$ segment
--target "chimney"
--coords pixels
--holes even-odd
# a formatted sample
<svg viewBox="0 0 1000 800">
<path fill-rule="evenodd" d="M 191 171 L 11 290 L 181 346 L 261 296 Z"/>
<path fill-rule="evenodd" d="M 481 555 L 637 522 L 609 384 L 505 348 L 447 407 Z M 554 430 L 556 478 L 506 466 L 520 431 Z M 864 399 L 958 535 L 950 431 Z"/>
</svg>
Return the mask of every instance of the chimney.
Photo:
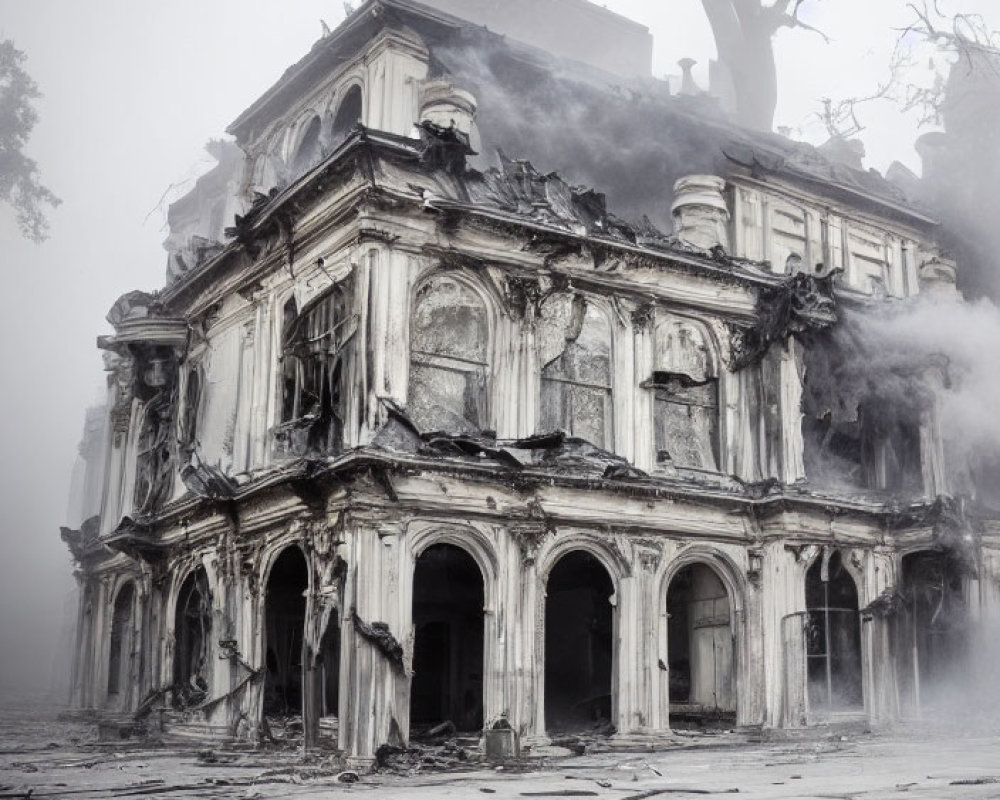
<svg viewBox="0 0 1000 800">
<path fill-rule="evenodd" d="M 691 175 L 679 179 L 674 185 L 674 200 L 671 208 L 674 221 L 674 232 L 680 242 L 705 251 L 720 246 L 728 252 L 729 248 L 728 224 L 730 216 L 724 193 L 726 184 L 724 179 L 711 175 Z"/>
</svg>

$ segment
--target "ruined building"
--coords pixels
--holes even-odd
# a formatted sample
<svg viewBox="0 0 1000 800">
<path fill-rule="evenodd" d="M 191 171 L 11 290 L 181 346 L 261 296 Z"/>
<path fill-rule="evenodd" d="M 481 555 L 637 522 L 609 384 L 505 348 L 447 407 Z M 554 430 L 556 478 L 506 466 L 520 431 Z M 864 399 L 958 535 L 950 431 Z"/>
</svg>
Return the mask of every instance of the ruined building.
<svg viewBox="0 0 1000 800">
<path fill-rule="evenodd" d="M 62 533 L 79 565 L 80 597 L 73 708 L 160 732 L 265 741 L 289 718 L 301 718 L 306 746 L 335 746 L 360 765 L 447 720 L 464 733 L 511 728 L 521 749 L 541 747 L 563 730 L 600 730 L 614 741 L 654 743 L 679 724 L 797 727 L 847 718 L 887 723 L 933 706 L 935 679 L 961 667 L 972 622 L 997 610 L 1000 561 L 997 525 L 976 512 L 940 435 L 933 396 L 888 404 L 874 382 L 842 393 L 841 364 L 851 355 L 833 334 L 848 314 L 867 314 L 920 292 L 954 293 L 957 266 L 935 248 L 937 223 L 882 178 L 851 163 L 851 147 L 816 148 L 734 126 L 712 98 L 690 86 L 677 95 L 649 76 L 649 32 L 583 0 L 562 0 L 528 43 L 456 17 L 457 3 L 367 0 L 229 126 L 234 141 L 211 145 L 219 165 L 171 208 L 166 286 L 121 296 L 107 316 L 114 333 L 99 338 L 108 374 L 107 410 L 89 423 L 90 517 Z M 545 46 L 566 25 L 582 31 L 577 48 Z M 947 367 L 928 361 L 927 386 L 944 385 Z M 592 56 L 598 32 L 618 42 Z"/>
</svg>

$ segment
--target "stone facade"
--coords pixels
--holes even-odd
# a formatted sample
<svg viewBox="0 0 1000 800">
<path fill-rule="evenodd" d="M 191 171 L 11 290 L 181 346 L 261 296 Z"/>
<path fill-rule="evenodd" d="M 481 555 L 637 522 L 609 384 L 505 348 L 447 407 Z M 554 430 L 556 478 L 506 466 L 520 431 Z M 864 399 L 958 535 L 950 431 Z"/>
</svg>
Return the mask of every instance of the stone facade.
<svg viewBox="0 0 1000 800">
<path fill-rule="evenodd" d="M 824 163 L 816 153 L 808 175 L 795 165 L 732 158 L 719 174 L 682 175 L 661 190 L 674 212 L 674 235 L 609 215 L 603 196 L 501 154 L 500 167 L 474 171 L 467 164 L 480 140 L 476 95 L 459 74 L 434 75 L 434 50 L 471 27 L 400 0 L 373 0 L 356 11 L 230 128 L 246 157 L 238 182 L 227 156 L 223 176 L 194 190 L 239 195 L 187 199 L 171 233 L 168 283 L 159 293 L 125 295 L 108 314 L 115 334 L 100 339 L 110 369 L 99 519 L 63 534 L 80 566 L 81 596 L 73 707 L 226 738 L 264 740 L 279 717 L 302 716 L 306 744 L 335 746 L 361 765 L 444 719 L 467 732 L 508 721 L 524 748 L 544 745 L 556 731 L 601 726 L 616 741 L 654 741 L 674 724 L 716 718 L 742 726 L 791 727 L 848 717 L 884 723 L 919 710 L 922 680 L 910 654 L 915 640 L 926 671 L 947 669 L 941 636 L 957 642 L 962 625 L 930 631 L 941 612 L 987 617 L 997 608 L 997 535 L 954 500 L 931 410 L 915 422 L 909 451 L 888 435 L 861 431 L 851 485 L 825 486 L 810 473 L 803 399 L 807 355 L 844 305 L 861 308 L 950 284 L 954 276 L 933 246 L 933 222 L 881 188 L 814 179 Z M 960 569 L 946 532 L 974 536 L 974 569 Z M 196 213 L 221 207 L 237 212 L 225 234 Z M 909 457 L 917 483 L 889 482 Z M 820 459 L 835 437 L 832 428 L 816 440 Z"/>
</svg>

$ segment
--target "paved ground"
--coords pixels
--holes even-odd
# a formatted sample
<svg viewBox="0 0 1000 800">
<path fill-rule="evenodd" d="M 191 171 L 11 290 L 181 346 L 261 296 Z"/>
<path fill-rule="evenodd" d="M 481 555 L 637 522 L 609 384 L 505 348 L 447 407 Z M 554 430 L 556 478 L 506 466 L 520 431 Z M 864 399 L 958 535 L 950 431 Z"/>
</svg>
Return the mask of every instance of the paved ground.
<svg viewBox="0 0 1000 800">
<path fill-rule="evenodd" d="M 931 732 L 908 727 L 881 734 L 813 734 L 813 739 L 752 744 L 732 735 L 678 737 L 679 746 L 655 753 L 613 751 L 572 757 L 554 757 L 500 769 L 478 764 L 447 773 L 423 768 L 404 774 L 365 774 L 353 785 L 336 782 L 341 766 L 332 757 L 304 760 L 296 751 L 205 750 L 204 746 L 154 747 L 126 743 L 116 746 L 98 743 L 90 726 L 55 719 L 58 709 L 39 703 L 22 701 L 0 707 L 0 798 L 195 798 L 324 798 L 329 797 L 416 798 L 451 798 L 594 797 L 609 800 L 731 795 L 752 798 L 847 798 L 889 800 L 1000 798 L 1000 733 L 972 732 L 957 724 Z"/>
</svg>

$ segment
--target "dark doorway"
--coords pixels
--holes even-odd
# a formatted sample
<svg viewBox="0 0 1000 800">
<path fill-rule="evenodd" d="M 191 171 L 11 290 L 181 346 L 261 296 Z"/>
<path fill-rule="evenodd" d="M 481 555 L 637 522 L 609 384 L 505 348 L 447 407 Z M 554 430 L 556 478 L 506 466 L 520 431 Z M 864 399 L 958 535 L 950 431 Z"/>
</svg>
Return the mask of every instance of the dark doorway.
<svg viewBox="0 0 1000 800">
<path fill-rule="evenodd" d="M 264 689 L 264 714 L 276 716 L 301 715 L 303 678 L 302 671 L 303 643 L 307 592 L 309 583 L 307 563 L 301 549 L 296 546 L 288 546 L 273 563 L 267 583 L 265 605 L 265 653 L 266 673 Z"/>
<path fill-rule="evenodd" d="M 853 579 L 843 565 L 839 551 L 824 550 L 823 554 L 808 570 L 806 576 L 806 604 L 807 608 L 806 647 L 809 709 L 815 712 L 848 711 L 863 707 L 860 622 L 857 590 Z"/>
<path fill-rule="evenodd" d="M 173 699 L 176 706 L 184 707 L 199 703 L 206 698 L 211 680 L 212 603 L 206 571 L 199 567 L 187 577 L 181 587 L 176 608 L 174 634 L 175 638 Z"/>
<path fill-rule="evenodd" d="M 612 709 L 612 670 L 614 646 L 614 623 L 611 601 L 614 585 L 607 571 L 597 558 L 583 551 L 574 551 L 562 557 L 550 572 L 546 588 L 545 623 L 545 722 L 549 732 L 611 726 Z"/>
<path fill-rule="evenodd" d="M 412 614 L 415 636 L 410 709 L 412 735 L 419 736 L 421 731 L 450 720 L 458 731 L 470 732 L 482 730 L 483 719 L 484 586 L 482 574 L 474 559 L 461 548 L 446 543 L 428 547 L 417 559 L 414 573 Z"/>
<path fill-rule="evenodd" d="M 731 622 L 731 604 L 725 585 L 713 569 L 703 564 L 693 564 L 680 569 L 670 582 L 667 598 L 670 708 L 672 723 L 694 720 L 704 721 L 710 718 L 726 721 L 735 713 L 736 703 L 734 673 L 734 640 Z"/>
<path fill-rule="evenodd" d="M 127 582 L 119 590 L 114 606 L 109 647 L 109 655 L 107 693 L 110 700 L 116 701 L 118 696 L 127 686 L 131 662 L 132 642 L 132 620 L 134 596 L 134 586 L 132 582 Z"/>
<path fill-rule="evenodd" d="M 322 703 L 323 715 L 329 717 L 339 717 L 339 685 L 341 641 L 341 631 L 339 623 L 335 617 L 331 617 L 326 630 L 322 638 L 320 651 L 323 676 L 323 698 Z"/>
<path fill-rule="evenodd" d="M 940 704 L 947 688 L 962 685 L 966 651 L 966 634 L 967 620 L 961 572 L 954 560 L 942 552 L 922 551 L 905 556 L 902 561 L 901 590 L 903 609 L 896 619 L 896 652 L 899 665 L 900 693 L 903 709 L 918 715 L 921 709 Z"/>
</svg>

